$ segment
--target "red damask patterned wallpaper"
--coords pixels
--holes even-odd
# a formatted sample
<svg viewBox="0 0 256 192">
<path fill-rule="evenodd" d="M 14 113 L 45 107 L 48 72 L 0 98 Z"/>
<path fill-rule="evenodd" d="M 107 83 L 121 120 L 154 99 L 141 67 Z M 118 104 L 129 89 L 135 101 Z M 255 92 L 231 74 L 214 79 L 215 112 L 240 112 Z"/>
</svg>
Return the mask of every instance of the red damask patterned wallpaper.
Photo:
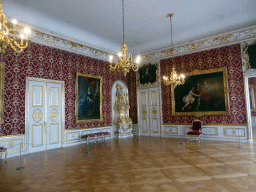
<svg viewBox="0 0 256 192">
<path fill-rule="evenodd" d="M 160 61 L 161 71 L 161 76 L 170 74 L 173 65 L 175 65 L 176 69 L 178 73 L 184 72 L 190 72 L 196 69 L 200 70 L 204 70 L 223 67 L 227 66 L 228 79 L 229 95 L 230 111 L 230 115 L 226 116 L 204 116 L 200 118 L 204 124 L 246 124 L 246 113 L 245 106 L 244 87 L 243 82 L 242 63 L 241 59 L 240 44 L 228 46 L 200 52 L 168 59 L 162 60 Z M 196 118 L 193 116 L 172 116 L 171 91 L 171 86 L 166 86 L 162 83 L 161 87 L 162 89 L 162 99 L 163 119 L 163 123 L 168 124 L 189 124 Z"/>
<path fill-rule="evenodd" d="M 108 62 L 103 61 L 84 56 L 50 47 L 34 43 L 30 43 L 29 47 L 19 54 L 10 49 L 6 50 L 3 56 L 6 64 L 5 75 L 4 117 L 4 124 L 0 125 L 0 136 L 23 134 L 25 133 L 25 77 L 32 77 L 48 79 L 65 81 L 65 122 L 66 129 L 80 128 L 85 127 L 104 126 L 112 124 L 111 99 L 111 92 L 112 84 L 117 80 L 123 80 L 127 85 L 129 90 L 130 106 L 130 115 L 134 123 L 137 123 L 136 92 L 136 80 L 134 72 L 130 72 L 126 78 L 120 73 L 110 71 Z M 75 124 L 75 73 L 80 72 L 86 74 L 90 74 L 98 76 L 103 76 L 103 82 L 102 89 L 103 99 L 102 104 L 103 122 L 83 123 Z"/>
<path fill-rule="evenodd" d="M 137 103 L 136 86 L 136 72 L 132 71 L 130 71 L 127 75 L 127 84 L 129 91 L 129 98 L 130 106 L 129 115 L 132 120 L 134 124 L 137 124 Z"/>
</svg>

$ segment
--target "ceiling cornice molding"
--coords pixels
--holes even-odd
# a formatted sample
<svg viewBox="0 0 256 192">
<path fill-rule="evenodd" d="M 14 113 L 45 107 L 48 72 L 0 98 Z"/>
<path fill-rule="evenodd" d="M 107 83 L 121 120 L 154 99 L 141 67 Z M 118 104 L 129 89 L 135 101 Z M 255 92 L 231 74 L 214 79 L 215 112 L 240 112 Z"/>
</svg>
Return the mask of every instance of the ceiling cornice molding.
<svg viewBox="0 0 256 192">
<path fill-rule="evenodd" d="M 19 21 L 19 28 L 21 28 L 25 26 L 29 27 L 31 29 L 31 33 L 29 36 L 29 41 L 30 41 L 48 46 L 71 52 L 86 56 L 105 61 L 108 61 L 109 55 L 111 55 L 115 54 L 115 53 L 87 44 L 86 43 L 57 33 L 40 28 L 24 22 Z M 6 19 L 10 22 L 10 16 Z"/>
<path fill-rule="evenodd" d="M 153 62 L 159 62 L 160 60 L 176 56 L 188 54 L 201 51 L 229 45 L 239 43 L 256 39 L 256 25 L 249 27 L 208 37 L 192 41 L 174 46 L 156 50 L 154 51 L 146 52 L 141 54 L 142 58 L 142 63 Z M 52 47 L 86 56 L 105 61 L 109 61 L 108 56 L 117 54 L 106 50 L 102 49 L 81 41 L 41 28 L 32 25 L 21 21 L 19 25 L 23 27 L 26 26 L 30 27 L 31 31 L 32 31 L 29 37 L 30 41 Z M 10 21 L 9 17 L 6 18 Z"/>
<path fill-rule="evenodd" d="M 142 57 L 143 63 L 148 62 L 161 61 L 159 60 L 170 58 L 176 56 L 188 54 L 201 51 L 229 45 L 243 42 L 251 40 L 256 39 L 256 25 L 249 27 L 224 33 L 217 35 L 204 38 L 192 41 L 182 44 L 177 45 L 172 47 L 166 47 L 166 48 L 153 51 L 140 54 L 142 55 Z"/>
</svg>

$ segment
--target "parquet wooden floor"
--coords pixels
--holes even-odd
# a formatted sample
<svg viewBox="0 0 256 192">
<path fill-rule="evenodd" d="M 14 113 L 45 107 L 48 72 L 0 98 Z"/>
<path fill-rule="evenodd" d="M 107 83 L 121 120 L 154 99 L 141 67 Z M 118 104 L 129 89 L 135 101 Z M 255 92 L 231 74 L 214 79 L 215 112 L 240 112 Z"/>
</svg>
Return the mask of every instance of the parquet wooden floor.
<svg viewBox="0 0 256 192">
<path fill-rule="evenodd" d="M 230 191 L 234 192 L 241 191 L 256 191 L 256 152 L 253 144 L 242 144 L 243 149 L 237 149 L 238 143 L 207 141 L 201 143 L 193 142 L 187 142 L 183 145 L 178 144 L 180 140 L 171 138 L 145 137 L 134 137 L 123 139 L 112 139 L 100 144 L 95 144 L 90 147 L 91 153 L 87 154 L 87 146 L 80 145 L 30 154 L 22 156 L 22 165 L 26 168 L 23 170 L 16 170 L 19 165 L 19 157 L 7 158 L 7 164 L 0 167 L 0 191 L 35 191 L 39 192 L 58 191 L 70 191 L 74 192 L 85 191 L 91 191 L 102 192 L 113 191 L 117 192 L 122 191 L 142 192 L 157 191 L 180 191 L 189 192 L 212 191 L 221 192 Z"/>
</svg>

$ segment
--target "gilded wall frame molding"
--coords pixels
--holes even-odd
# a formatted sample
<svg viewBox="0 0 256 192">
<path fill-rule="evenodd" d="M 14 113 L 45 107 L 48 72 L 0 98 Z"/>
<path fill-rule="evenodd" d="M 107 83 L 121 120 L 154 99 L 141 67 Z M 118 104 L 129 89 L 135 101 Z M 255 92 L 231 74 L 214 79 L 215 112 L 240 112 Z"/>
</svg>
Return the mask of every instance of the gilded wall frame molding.
<svg viewBox="0 0 256 192">
<path fill-rule="evenodd" d="M 140 66 L 138 71 L 136 73 L 136 85 L 139 86 L 144 86 L 153 85 L 160 84 L 160 80 L 159 71 L 160 73 L 159 68 L 159 63 L 155 62 L 156 63 L 146 63 Z M 146 66 L 150 67 L 152 65 L 156 66 L 156 81 L 153 83 L 148 82 L 144 84 L 141 84 L 140 81 L 140 77 L 141 79 L 140 75 L 139 70 L 144 67 L 148 67 Z"/>
<path fill-rule="evenodd" d="M 0 65 L 0 124 L 3 124 L 4 122 L 4 115 L 3 117 L 4 109 L 4 84 L 5 68 L 5 63 L 1 62 Z"/>
<path fill-rule="evenodd" d="M 102 99 L 103 101 L 102 94 L 102 76 L 96 76 L 87 74 L 83 74 L 78 72 L 76 72 L 75 91 L 75 119 L 76 123 L 94 122 L 98 122 L 103 121 L 102 106 Z M 95 106 L 93 105 L 97 104 L 95 99 L 96 95 L 98 97 L 99 95 L 99 118 L 94 118 L 95 114 L 94 111 L 93 113 Z M 82 117 L 82 115 L 80 115 L 80 111 L 84 111 L 85 110 L 81 107 L 86 105 L 88 104 L 89 108 L 89 112 Z M 81 79 L 88 79 L 83 82 L 88 84 L 84 85 L 87 87 L 81 87 L 82 84 L 79 83 Z M 94 91 L 93 87 L 89 81 L 91 80 L 96 82 L 96 87 Z M 84 90 L 86 91 L 83 97 L 79 98 L 79 94 L 81 94 Z M 93 107 L 91 105 L 92 103 Z"/>
<path fill-rule="evenodd" d="M 226 67 L 222 67 L 222 68 L 211 69 L 207 70 L 194 70 L 191 72 L 185 74 L 186 77 L 190 76 L 194 76 L 198 75 L 214 73 L 218 72 L 222 72 L 223 76 L 223 83 L 224 95 L 225 107 L 225 111 L 202 111 L 184 112 L 176 112 L 175 109 L 176 109 L 175 106 L 176 105 L 175 101 L 175 95 L 174 90 L 175 92 L 173 85 L 171 88 L 172 106 L 172 114 L 173 116 L 184 115 L 192 115 L 198 117 L 200 117 L 206 115 L 229 115 L 230 113 L 229 99 L 228 82 L 227 73 L 227 69 Z M 183 99 L 184 101 L 184 98 Z"/>
</svg>

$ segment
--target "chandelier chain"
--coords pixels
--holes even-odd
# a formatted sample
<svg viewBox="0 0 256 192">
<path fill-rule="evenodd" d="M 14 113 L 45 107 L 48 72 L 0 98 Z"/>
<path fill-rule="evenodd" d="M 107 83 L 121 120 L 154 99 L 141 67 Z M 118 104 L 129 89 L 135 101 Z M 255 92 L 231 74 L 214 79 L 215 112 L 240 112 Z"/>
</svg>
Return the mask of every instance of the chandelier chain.
<svg viewBox="0 0 256 192">
<path fill-rule="evenodd" d="M 170 16 L 170 24 L 171 38 L 171 48 L 173 48 L 173 40 L 172 35 L 173 37 L 172 32 L 172 16 Z"/>
<path fill-rule="evenodd" d="M 185 77 L 182 73 L 179 77 L 176 71 L 175 70 L 174 63 L 173 65 L 172 71 L 170 75 L 171 76 L 163 76 L 163 82 L 166 86 L 173 85 L 174 89 L 177 85 L 183 85 L 185 82 Z M 174 47 L 173 49 L 173 38 L 172 38 L 173 36 L 172 31 L 173 33 L 172 26 L 172 17 L 174 14 L 175 13 L 171 13 L 167 14 L 167 17 L 170 17 L 170 24 L 171 40 L 171 54 L 173 58 Z"/>
<path fill-rule="evenodd" d="M 122 10 L 123 24 L 123 42 L 125 40 L 125 36 L 124 25 L 124 0 L 122 0 Z"/>
</svg>

